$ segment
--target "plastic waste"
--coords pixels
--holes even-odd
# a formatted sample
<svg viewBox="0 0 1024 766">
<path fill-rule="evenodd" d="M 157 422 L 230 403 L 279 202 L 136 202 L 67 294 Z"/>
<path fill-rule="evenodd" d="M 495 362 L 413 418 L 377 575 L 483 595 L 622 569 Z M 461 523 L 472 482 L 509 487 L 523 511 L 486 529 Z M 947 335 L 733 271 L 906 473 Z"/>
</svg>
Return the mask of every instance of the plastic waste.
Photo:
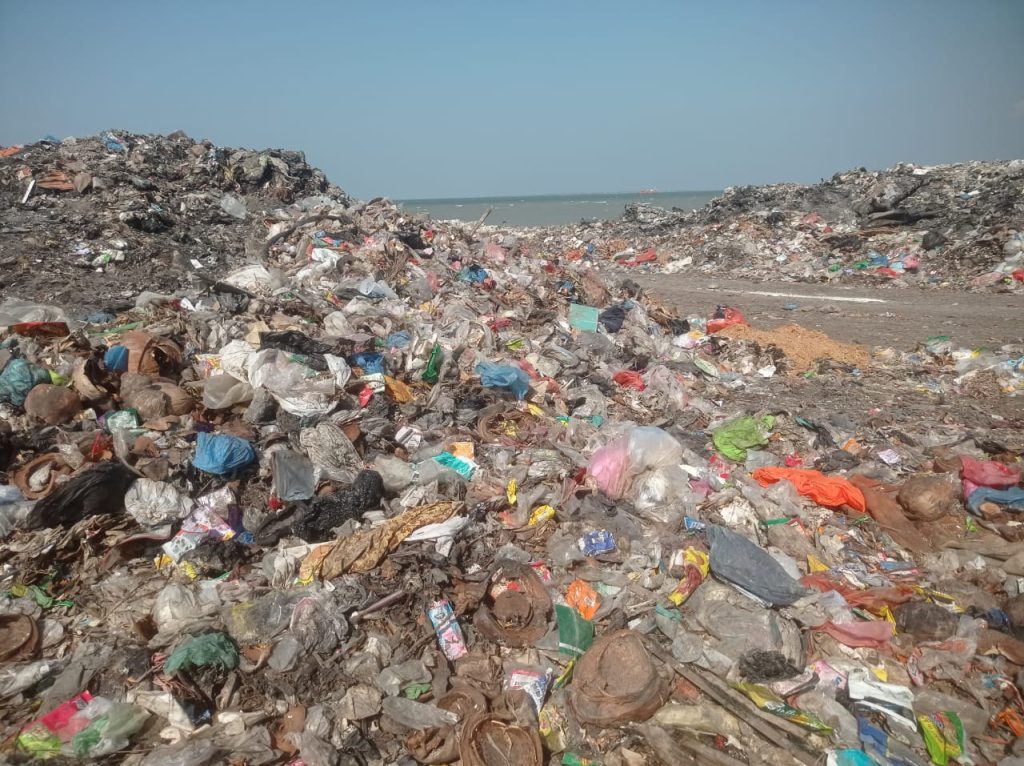
<svg viewBox="0 0 1024 766">
<path fill-rule="evenodd" d="M 271 455 L 270 462 L 274 485 L 275 495 L 282 500 L 288 501 L 305 500 L 313 497 L 316 487 L 313 464 L 307 457 L 291 450 L 277 449 Z"/>
<path fill-rule="evenodd" d="M 481 384 L 486 387 L 507 389 L 519 400 L 524 399 L 528 393 L 530 384 L 529 377 L 524 371 L 517 367 L 502 365 L 486 361 L 481 361 L 474 368 L 481 379 Z"/>
<path fill-rule="evenodd" d="M 224 633 L 210 633 L 204 635 L 192 637 L 174 651 L 164 663 L 163 670 L 165 674 L 173 674 L 181 670 L 203 667 L 212 667 L 223 671 L 232 670 L 239 665 L 239 654 L 237 648 Z"/>
<path fill-rule="evenodd" d="M 305 363 L 306 358 L 275 349 L 267 349 L 255 353 L 248 362 L 249 383 L 255 389 L 264 387 L 272 393 L 282 409 L 294 415 L 302 417 L 324 415 L 334 407 L 334 397 L 337 390 L 344 387 L 352 372 L 343 358 L 324 354 L 325 371 L 319 371 Z"/>
<path fill-rule="evenodd" d="M 713 574 L 772 606 L 783 606 L 792 604 L 809 593 L 807 589 L 791 577 L 767 551 L 731 530 L 715 525 L 708 525 L 707 532 L 710 548 L 710 569 Z"/>
<path fill-rule="evenodd" d="M 827 508 L 838 508 L 845 504 L 860 512 L 865 512 L 867 508 L 863 493 L 848 481 L 838 477 L 826 476 L 816 470 L 779 467 L 757 468 L 752 475 L 763 487 L 784 480 L 792 483 L 800 494 Z"/>
<path fill-rule="evenodd" d="M 72 524 L 86 517 L 101 513 L 114 514 L 124 510 L 125 493 L 136 477 L 129 469 L 120 463 L 104 462 L 85 470 L 58 486 L 49 494 L 37 502 L 27 520 L 26 526 L 30 528 L 53 527 L 62 524 Z"/>
<path fill-rule="evenodd" d="M 49 373 L 45 368 L 31 364 L 20 357 L 10 360 L 0 375 L 0 403 L 7 402 L 18 407 L 23 406 L 30 391 L 38 384 L 49 384 L 51 380 Z"/>
<path fill-rule="evenodd" d="M 1002 488 L 1009 487 L 1019 483 L 1021 479 L 1021 474 L 1020 470 L 995 461 L 982 461 L 964 454 L 961 458 L 961 476 L 965 482 L 984 487 Z"/>
<path fill-rule="evenodd" d="M 125 510 L 143 526 L 154 527 L 185 518 L 192 511 L 194 504 L 193 500 L 179 492 L 172 484 L 152 480 L 147 478 L 139 478 L 129 488 L 124 499 Z"/>
<path fill-rule="evenodd" d="M 233 474 L 252 464 L 257 459 L 256 452 L 252 445 L 243 439 L 229 435 L 203 432 L 197 435 L 196 452 L 192 462 L 195 467 L 207 473 L 221 476 Z"/>
<path fill-rule="evenodd" d="M 735 419 L 727 422 L 714 430 L 712 436 L 716 449 L 728 458 L 736 462 L 744 462 L 747 458 L 747 450 L 768 445 L 768 437 L 774 425 L 775 417 L 767 415 L 760 418 L 756 418 L 748 416 Z"/>
<path fill-rule="evenodd" d="M 214 410 L 228 409 L 236 405 L 251 401 L 253 397 L 253 389 L 247 382 L 238 379 L 228 374 L 223 374 L 214 376 L 207 380 L 203 388 L 202 400 L 205 407 Z"/>
</svg>

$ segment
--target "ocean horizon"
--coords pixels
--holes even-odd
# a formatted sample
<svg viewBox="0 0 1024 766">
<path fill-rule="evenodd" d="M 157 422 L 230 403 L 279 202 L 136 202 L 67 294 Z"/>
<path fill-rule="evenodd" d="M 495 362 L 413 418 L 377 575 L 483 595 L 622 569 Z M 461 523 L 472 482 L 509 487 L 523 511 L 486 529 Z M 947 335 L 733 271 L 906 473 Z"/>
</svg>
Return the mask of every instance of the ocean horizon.
<svg viewBox="0 0 1024 766">
<path fill-rule="evenodd" d="M 404 199 L 395 201 L 405 210 L 428 215 L 435 220 L 477 221 L 489 206 L 494 210 L 487 219 L 488 224 L 516 226 L 552 226 L 597 220 L 609 220 L 621 216 L 627 204 L 639 202 L 669 209 L 675 208 L 689 210 L 702 207 L 721 194 L 721 190 L 704 190 L 698 191 L 644 192 L 530 195 L 481 197 Z"/>
</svg>

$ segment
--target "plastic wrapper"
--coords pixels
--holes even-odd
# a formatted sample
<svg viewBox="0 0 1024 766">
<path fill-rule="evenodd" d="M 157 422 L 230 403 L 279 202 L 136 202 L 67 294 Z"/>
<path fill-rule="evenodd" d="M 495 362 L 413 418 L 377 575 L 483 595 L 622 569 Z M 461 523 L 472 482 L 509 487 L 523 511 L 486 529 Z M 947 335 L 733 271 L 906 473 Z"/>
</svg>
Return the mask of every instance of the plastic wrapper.
<svg viewBox="0 0 1024 766">
<path fill-rule="evenodd" d="M 768 688 L 759 684 L 738 683 L 732 685 L 737 689 L 743 692 L 761 709 L 767 711 L 801 727 L 820 734 L 831 735 L 833 731 L 831 727 L 812 714 L 792 707 Z"/>
<path fill-rule="evenodd" d="M 443 653 L 449 660 L 454 661 L 464 657 L 468 651 L 461 628 L 456 618 L 450 601 L 446 599 L 434 602 L 428 607 L 427 613 L 436 634 Z"/>
</svg>

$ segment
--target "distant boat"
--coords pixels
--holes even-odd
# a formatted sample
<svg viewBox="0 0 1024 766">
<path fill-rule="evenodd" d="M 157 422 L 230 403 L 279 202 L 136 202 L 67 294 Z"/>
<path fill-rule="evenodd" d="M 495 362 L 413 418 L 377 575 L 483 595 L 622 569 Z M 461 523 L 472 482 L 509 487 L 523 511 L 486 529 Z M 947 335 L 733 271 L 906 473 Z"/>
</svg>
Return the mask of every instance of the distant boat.
<svg viewBox="0 0 1024 766">
<path fill-rule="evenodd" d="M 639 195 L 653 195 L 658 193 L 658 189 L 651 188 L 649 189 L 644 189 L 639 191 Z"/>
</svg>

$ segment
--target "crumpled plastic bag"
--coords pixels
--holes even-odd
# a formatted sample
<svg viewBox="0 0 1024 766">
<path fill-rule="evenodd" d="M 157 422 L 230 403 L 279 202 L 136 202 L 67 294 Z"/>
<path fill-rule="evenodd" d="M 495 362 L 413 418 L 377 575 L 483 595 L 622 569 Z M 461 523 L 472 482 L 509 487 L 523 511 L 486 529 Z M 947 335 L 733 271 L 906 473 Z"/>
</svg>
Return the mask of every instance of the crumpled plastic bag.
<svg viewBox="0 0 1024 766">
<path fill-rule="evenodd" d="M 1021 473 L 1019 469 L 1014 469 L 1002 463 L 994 461 L 983 461 L 964 455 L 961 459 L 961 476 L 964 481 L 978 486 L 998 488 L 1010 487 L 1019 483 L 1021 479 Z"/>
<path fill-rule="evenodd" d="M 285 501 L 293 501 L 309 499 L 314 495 L 316 484 L 313 465 L 307 457 L 291 450 L 279 449 L 272 453 L 270 461 L 273 479 L 274 491 L 278 498 Z"/>
<path fill-rule="evenodd" d="M 172 484 L 139 477 L 129 489 L 124 498 L 125 510 L 143 526 L 153 527 L 184 518 L 191 512 L 194 505 L 193 499 L 179 492 Z"/>
<path fill-rule="evenodd" d="M 501 365 L 486 361 L 480 361 L 474 368 L 476 373 L 480 375 L 482 385 L 489 388 L 502 388 L 509 391 L 519 400 L 524 400 L 529 390 L 530 378 L 521 368 L 508 365 Z"/>
<path fill-rule="evenodd" d="M 205 407 L 214 410 L 227 409 L 237 404 L 251 401 L 254 393 L 252 388 L 247 382 L 238 379 L 228 374 L 214 375 L 208 380 L 203 388 L 202 400 Z"/>
<path fill-rule="evenodd" d="M 747 450 L 767 446 L 770 433 L 774 425 L 775 418 L 769 414 L 760 418 L 749 416 L 732 419 L 718 427 L 712 434 L 712 438 L 717 450 L 731 460 L 738 462 L 744 462 L 747 457 Z"/>
<path fill-rule="evenodd" d="M 718 525 L 708 525 L 707 534 L 710 545 L 710 570 L 716 576 L 734 585 L 773 606 L 789 606 L 810 592 L 787 573 L 780 563 L 761 547 L 739 534 Z"/>
<path fill-rule="evenodd" d="M 320 372 L 303 363 L 303 357 L 275 349 L 267 349 L 253 354 L 248 363 L 249 384 L 255 389 L 263 386 L 271 393 L 285 411 L 300 417 L 324 415 L 334 407 L 333 398 L 337 389 L 343 388 L 352 373 L 344 359 L 325 354 L 324 359 L 328 367 L 326 371 Z"/>
<path fill-rule="evenodd" d="M 588 464 L 588 472 L 593 478 L 602 492 L 612 499 L 619 499 L 624 496 L 629 487 L 631 479 L 630 472 L 629 441 L 627 437 L 622 437 L 605 445 L 594 452 Z"/>
<path fill-rule="evenodd" d="M 37 385 L 51 382 L 50 374 L 45 368 L 32 364 L 21 358 L 10 360 L 0 375 L 0 402 L 8 402 L 13 405 L 19 407 L 23 406 L 30 391 Z"/>
<path fill-rule="evenodd" d="M 779 467 L 763 467 L 755 470 L 751 475 L 763 486 L 768 486 L 785 479 L 794 485 L 799 494 L 810 498 L 819 505 L 828 508 L 838 508 L 843 505 L 847 505 L 859 512 L 866 512 L 867 508 L 863 492 L 848 481 L 840 477 L 827 476 L 816 470 Z"/>
<path fill-rule="evenodd" d="M 207 473 L 221 476 L 230 474 L 251 464 L 257 460 L 256 452 L 252 444 L 241 438 L 225 434 L 203 433 L 198 434 L 196 452 L 192 462 L 195 467 Z"/>
<path fill-rule="evenodd" d="M 163 672 L 169 675 L 174 674 L 179 670 L 197 667 L 212 667 L 225 671 L 232 670 L 239 665 L 239 651 L 224 633 L 210 633 L 191 638 L 175 650 L 164 663 Z"/>
</svg>

